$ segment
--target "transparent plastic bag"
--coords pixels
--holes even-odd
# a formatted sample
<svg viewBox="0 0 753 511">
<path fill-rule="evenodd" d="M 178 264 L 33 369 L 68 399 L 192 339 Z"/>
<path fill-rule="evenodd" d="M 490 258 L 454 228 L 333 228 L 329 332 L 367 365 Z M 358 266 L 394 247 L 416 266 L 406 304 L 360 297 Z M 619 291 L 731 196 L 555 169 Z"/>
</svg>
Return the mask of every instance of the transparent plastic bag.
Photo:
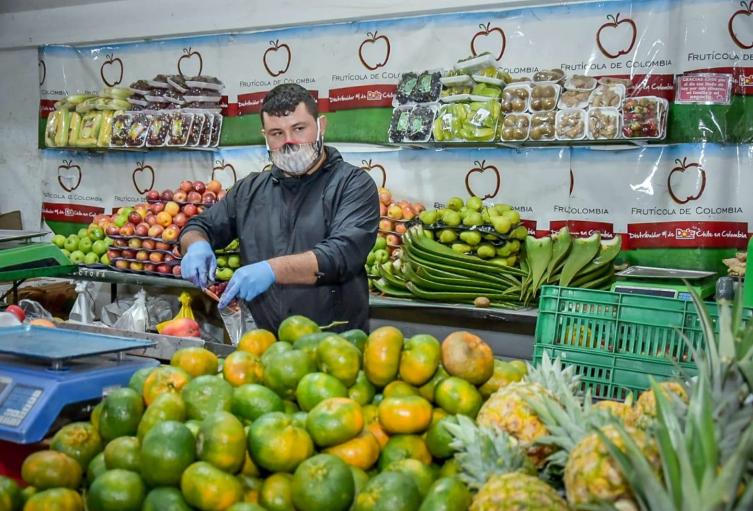
<svg viewBox="0 0 753 511">
<path fill-rule="evenodd" d="M 148 324 L 148 314 L 146 302 L 147 300 L 146 292 L 142 288 L 136 295 L 134 302 L 121 316 L 114 324 L 112 328 L 135 332 L 146 332 Z"/>
<path fill-rule="evenodd" d="M 51 321 L 53 320 L 53 316 L 38 302 L 28 299 L 21 299 L 18 304 L 24 312 L 28 321 L 35 319 L 45 319 Z"/>
<path fill-rule="evenodd" d="M 221 318 L 224 324 L 231 342 L 233 346 L 237 346 L 242 335 L 246 332 L 257 328 L 256 324 L 249 310 L 243 301 L 240 301 L 239 307 L 235 308 L 229 307 L 219 310 Z"/>
<path fill-rule="evenodd" d="M 150 331 L 156 329 L 156 325 L 170 319 L 175 315 L 178 309 L 174 296 L 161 296 L 147 297 L 146 302 L 146 307 L 148 315 L 148 322 L 147 326 Z M 117 300 L 103 307 L 100 314 L 102 323 L 110 327 L 116 328 L 115 325 L 120 318 L 135 303 L 135 297 L 128 297 Z"/>
<path fill-rule="evenodd" d="M 94 298 L 93 294 L 94 282 L 78 281 L 75 287 L 77 297 L 69 314 L 69 319 L 73 321 L 85 324 L 92 324 L 95 318 L 94 309 Z"/>
</svg>

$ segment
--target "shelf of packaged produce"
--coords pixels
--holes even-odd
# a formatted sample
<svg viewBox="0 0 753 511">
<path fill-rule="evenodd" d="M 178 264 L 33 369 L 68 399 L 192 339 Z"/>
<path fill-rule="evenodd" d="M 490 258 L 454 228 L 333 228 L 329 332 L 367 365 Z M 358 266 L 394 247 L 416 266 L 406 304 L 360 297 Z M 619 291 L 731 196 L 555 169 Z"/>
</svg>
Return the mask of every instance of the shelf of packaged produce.
<svg viewBox="0 0 753 511">
<path fill-rule="evenodd" d="M 499 357 L 528 359 L 532 357 L 538 311 L 532 308 L 513 310 L 493 308 L 478 308 L 470 305 L 421 301 L 370 295 L 370 329 L 391 324 L 400 329 L 406 337 L 426 332 L 442 340 L 451 332 L 459 330 L 468 330 L 478 335 L 491 346 L 495 355 Z"/>
<path fill-rule="evenodd" d="M 192 148 L 170 147 L 153 147 L 129 148 L 125 147 L 121 148 L 115 147 L 111 148 L 99 147 L 46 147 L 39 147 L 44 150 L 51 150 L 64 151 L 74 153 L 110 153 L 114 152 L 137 153 L 162 152 L 216 152 L 223 148 L 219 147 L 210 147 L 204 148 L 200 147 Z"/>
<path fill-rule="evenodd" d="M 505 148 L 512 149 L 535 148 L 555 148 L 584 147 L 601 150 L 621 150 L 634 149 L 638 147 L 667 145 L 665 141 L 659 140 L 631 140 L 619 139 L 617 140 L 597 140 L 563 141 L 558 140 L 533 142 L 534 141 L 510 142 L 427 142 L 423 143 L 413 142 L 394 143 L 388 144 L 394 147 L 412 149 L 436 149 L 459 148 Z"/>
</svg>

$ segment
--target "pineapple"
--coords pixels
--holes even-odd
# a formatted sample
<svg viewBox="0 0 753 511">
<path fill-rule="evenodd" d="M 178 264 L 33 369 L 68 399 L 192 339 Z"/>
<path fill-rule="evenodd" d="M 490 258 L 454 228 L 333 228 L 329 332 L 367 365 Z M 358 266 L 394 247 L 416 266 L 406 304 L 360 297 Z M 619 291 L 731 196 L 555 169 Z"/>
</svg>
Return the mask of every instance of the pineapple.
<svg viewBox="0 0 753 511">
<path fill-rule="evenodd" d="M 536 444 L 537 440 L 548 434 L 547 428 L 528 404 L 527 398 L 538 395 L 546 395 L 554 398 L 563 392 L 572 392 L 579 384 L 579 377 L 575 375 L 573 367 L 563 369 L 558 359 L 552 363 L 545 351 L 540 366 L 530 369 L 527 375 L 522 381 L 506 385 L 493 394 L 482 406 L 476 418 L 478 424 L 485 427 L 496 426 L 511 435 L 518 440 L 536 466 L 541 467 L 552 451 L 550 446 Z"/>
<path fill-rule="evenodd" d="M 753 457 L 753 409 L 748 402 L 753 388 L 753 321 L 743 331 L 741 319 L 742 304 L 739 295 L 733 307 L 719 304 L 719 335 L 715 334 L 712 321 L 702 301 L 691 289 L 706 343 L 705 352 L 699 353 L 688 343 L 698 365 L 699 375 L 688 383 L 687 407 L 654 382 L 655 418 L 646 434 L 655 438 L 662 465 L 671 469 L 660 476 L 651 470 L 651 462 L 638 447 L 624 427 L 616 426 L 621 439 L 615 442 L 604 434 L 602 439 L 620 468 L 641 510 L 690 511 L 712 511 L 721 510 L 740 511 L 753 509 L 753 485 L 749 484 L 751 473 L 750 461 Z M 619 443 L 625 444 L 624 453 Z"/>
<path fill-rule="evenodd" d="M 460 478 L 475 492 L 469 511 L 567 511 L 567 504 L 556 490 L 532 474 L 533 469 L 527 456 L 521 448 L 517 440 L 497 427 L 480 427 L 474 424 L 472 420 L 459 414 L 457 424 L 448 424 L 447 429 L 454 438 L 451 444 L 456 451 L 455 457 L 461 468 Z"/>
<path fill-rule="evenodd" d="M 634 426 L 638 418 L 636 410 L 632 405 L 632 400 L 629 396 L 628 401 L 624 402 L 605 400 L 597 402 L 593 405 L 593 409 L 606 413 L 613 416 L 629 426 Z"/>
<path fill-rule="evenodd" d="M 561 394 L 559 401 L 545 394 L 528 398 L 529 404 L 549 431 L 549 435 L 539 440 L 540 444 L 550 447 L 554 451 L 547 460 L 547 470 L 555 474 L 562 473 L 568 503 L 573 507 L 603 503 L 608 503 L 628 508 L 634 507 L 632 496 L 626 481 L 618 465 L 611 457 L 606 444 L 602 440 L 603 435 L 613 440 L 621 436 L 612 423 L 618 423 L 619 417 L 612 412 L 619 409 L 621 413 L 630 409 L 629 405 L 621 407 L 601 404 L 592 405 L 590 395 L 586 395 L 582 401 L 573 395 Z M 645 433 L 637 429 L 626 426 L 626 431 L 657 471 L 659 466 L 657 451 Z M 615 445 L 624 451 L 624 442 L 614 441 Z"/>
<path fill-rule="evenodd" d="M 656 417 L 656 397 L 653 388 L 641 393 L 636 404 L 637 412 L 643 424 L 645 424 L 647 419 L 652 419 Z M 673 394 L 685 403 L 688 403 L 688 395 L 686 390 L 681 383 L 674 381 L 666 381 L 658 384 L 658 386 L 665 395 L 669 397 L 669 393 Z"/>
</svg>

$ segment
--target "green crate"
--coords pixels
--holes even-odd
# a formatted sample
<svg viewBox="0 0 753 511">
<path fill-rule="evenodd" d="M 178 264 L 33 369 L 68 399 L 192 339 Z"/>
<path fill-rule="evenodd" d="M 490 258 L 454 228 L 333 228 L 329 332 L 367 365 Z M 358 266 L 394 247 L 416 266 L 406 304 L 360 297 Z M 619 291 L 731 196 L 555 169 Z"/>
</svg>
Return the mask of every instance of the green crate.
<svg viewBox="0 0 753 511">
<path fill-rule="evenodd" d="M 534 366 L 540 362 L 545 351 L 552 358 L 559 357 L 563 363 L 575 366 L 585 388 L 590 389 L 593 396 L 602 399 L 624 400 L 630 392 L 637 394 L 650 386 L 650 377 L 661 380 L 677 377 L 681 373 L 696 374 L 696 366 L 683 334 L 695 348 L 704 348 L 704 339 L 696 308 L 692 301 L 553 286 L 543 286 L 541 295 L 534 347 Z M 706 304 L 716 329 L 717 311 L 716 304 Z M 753 311 L 745 309 L 745 318 L 750 319 Z"/>
</svg>

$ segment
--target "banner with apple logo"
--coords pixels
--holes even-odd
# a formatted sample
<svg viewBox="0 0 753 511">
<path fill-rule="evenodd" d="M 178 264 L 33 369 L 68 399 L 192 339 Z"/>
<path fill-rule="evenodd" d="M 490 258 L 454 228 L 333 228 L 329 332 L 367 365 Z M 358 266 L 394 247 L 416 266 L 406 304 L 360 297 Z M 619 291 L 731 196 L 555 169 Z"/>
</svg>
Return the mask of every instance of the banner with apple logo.
<svg viewBox="0 0 753 511">
<path fill-rule="evenodd" d="M 211 173 L 211 153 L 189 154 L 178 152 L 132 153 L 119 152 L 103 154 L 44 150 L 41 154 L 44 168 L 42 217 L 55 232 L 76 229 L 82 224 L 88 224 L 95 215 L 110 212 L 124 206 L 131 206 L 144 201 L 144 194 L 150 190 L 172 189 L 183 179 L 208 180 Z"/>
</svg>

